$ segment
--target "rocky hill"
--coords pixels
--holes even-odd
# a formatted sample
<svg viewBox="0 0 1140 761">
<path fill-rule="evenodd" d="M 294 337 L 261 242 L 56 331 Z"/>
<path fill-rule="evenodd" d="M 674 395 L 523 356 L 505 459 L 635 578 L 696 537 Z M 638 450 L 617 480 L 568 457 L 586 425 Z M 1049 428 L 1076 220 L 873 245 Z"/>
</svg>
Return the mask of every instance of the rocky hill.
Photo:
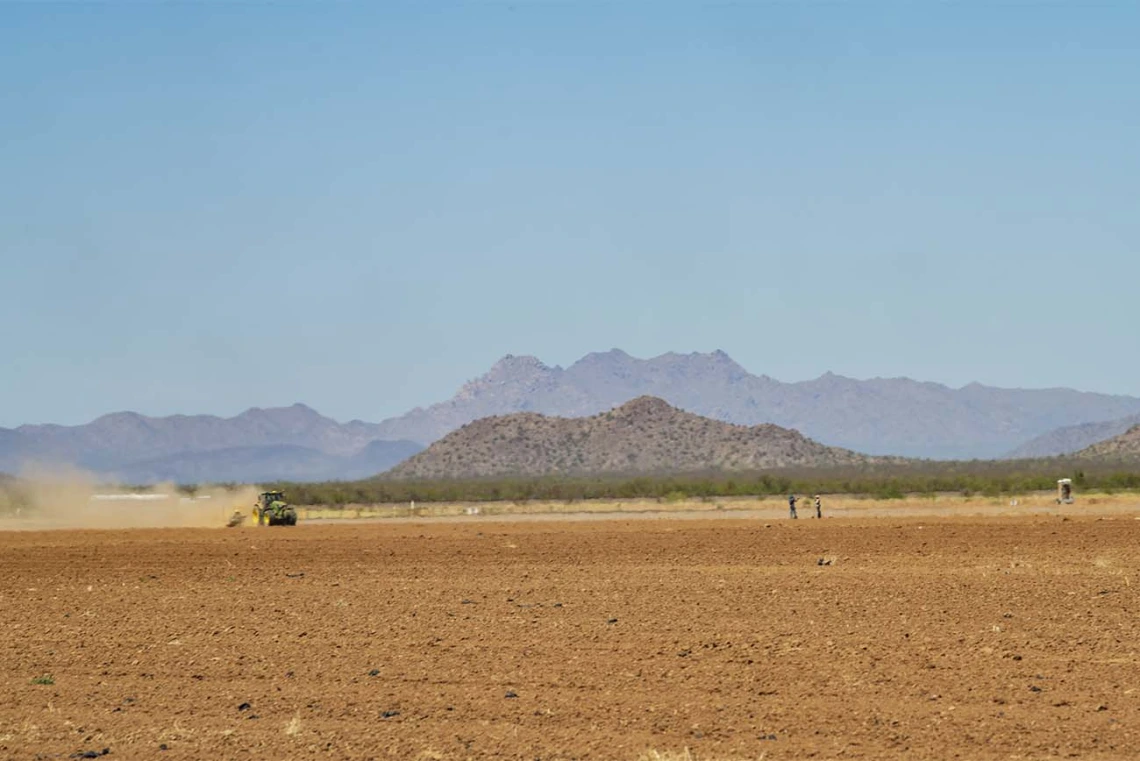
<svg viewBox="0 0 1140 761">
<path fill-rule="evenodd" d="M 229 419 L 209 415 L 149 417 L 132 412 L 112 413 L 80 426 L 27 425 L 14 429 L 0 429 L 0 471 L 24 472 L 29 468 L 74 467 L 102 476 L 140 483 L 175 481 L 184 483 L 209 481 L 320 480 L 359 478 L 384 470 L 423 448 L 414 442 L 386 442 L 377 425 L 354 421 L 342 425 L 299 403 L 290 407 L 265 409 L 253 408 Z"/>
<path fill-rule="evenodd" d="M 767 422 L 794 429 L 825 443 L 864 452 L 942 459 L 998 458 L 1028 440 L 1059 427 L 1140 414 L 1140 399 L 1056 389 L 1035 390 L 1003 389 L 973 384 L 958 389 L 904 378 L 857 380 L 828 373 L 814 380 L 789 384 L 748 372 L 723 352 L 663 355 L 643 361 L 617 349 L 588 355 L 566 368 L 547 366 L 532 356 L 506 356 L 484 375 L 464 385 L 452 399 L 380 423 L 382 438 L 411 440 L 427 444 L 476 419 L 524 411 L 567 417 L 590 416 L 642 395 L 657 396 L 680 408 L 718 420 L 747 425 Z"/>
<path fill-rule="evenodd" d="M 526 412 L 485 418 L 464 426 L 384 474 L 395 479 L 438 478 L 469 478 L 512 475 L 593 474 L 686 472 L 706 470 L 753 470 L 797 466 L 852 465 L 876 460 L 847 450 L 829 447 L 809 439 L 795 431 L 768 424 L 747 427 L 718 421 L 679 410 L 657 397 L 639 397 L 605 413 L 583 418 L 561 418 Z"/>
<path fill-rule="evenodd" d="M 1140 424 L 1137 424 L 1118 436 L 1097 443 L 1077 452 L 1074 456 L 1081 459 L 1095 459 L 1105 461 L 1126 461 L 1134 463 L 1140 462 Z"/>
<path fill-rule="evenodd" d="M 1046 433 L 1033 439 L 1012 451 L 1006 456 L 1011 459 L 1022 459 L 1055 456 L 1074 453 L 1092 445 L 1119 435 L 1140 424 L 1140 414 L 1114 420 L 1062 427 Z"/>
</svg>

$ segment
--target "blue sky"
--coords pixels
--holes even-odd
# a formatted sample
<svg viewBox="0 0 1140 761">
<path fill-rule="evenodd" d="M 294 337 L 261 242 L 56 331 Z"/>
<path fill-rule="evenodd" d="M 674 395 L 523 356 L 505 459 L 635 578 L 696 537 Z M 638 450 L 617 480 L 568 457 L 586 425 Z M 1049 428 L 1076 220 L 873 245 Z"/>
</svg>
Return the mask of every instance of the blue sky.
<svg viewBox="0 0 1140 761">
<path fill-rule="evenodd" d="M 856 377 L 903 375 L 955 385 L 1058 386 L 1140 395 L 1140 191 L 1140 12 L 1135 5 L 990 4 L 593 3 L 0 4 L 0 344 L 0 425 L 40 422 L 80 423 L 112 410 L 227 414 L 302 400 L 334 418 L 376 420 L 445 398 L 505 353 L 534 354 L 554 365 L 617 346 L 637 356 L 723 349 L 751 371 L 793 381 L 831 371 Z"/>
</svg>

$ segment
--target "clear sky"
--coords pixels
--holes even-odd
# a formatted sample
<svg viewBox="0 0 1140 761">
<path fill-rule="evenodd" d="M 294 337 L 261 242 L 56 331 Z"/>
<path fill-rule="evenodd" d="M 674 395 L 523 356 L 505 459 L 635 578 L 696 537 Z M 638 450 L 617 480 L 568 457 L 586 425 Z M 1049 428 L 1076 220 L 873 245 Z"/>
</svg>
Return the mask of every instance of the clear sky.
<svg viewBox="0 0 1140 761">
<path fill-rule="evenodd" d="M 750 370 L 790 382 L 832 371 L 855 377 L 903 375 L 955 385 L 1057 386 L 1140 395 L 1140 5 L 1056 3 L 587 3 L 182 3 L 0 4 L 0 426 L 32 422 L 81 423 L 113 410 L 223 414 L 302 401 L 337 419 L 376 420 L 445 398 L 505 353 L 534 354 L 553 365 L 617 346 L 637 356 L 723 349 Z"/>
</svg>

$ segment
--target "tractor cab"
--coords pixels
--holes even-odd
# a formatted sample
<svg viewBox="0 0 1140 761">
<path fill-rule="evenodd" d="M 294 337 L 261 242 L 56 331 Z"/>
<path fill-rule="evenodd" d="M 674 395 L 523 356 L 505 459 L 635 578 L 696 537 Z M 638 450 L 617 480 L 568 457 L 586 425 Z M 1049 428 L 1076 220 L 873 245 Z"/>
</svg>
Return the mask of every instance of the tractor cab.
<svg viewBox="0 0 1140 761">
<path fill-rule="evenodd" d="M 267 491 L 260 494 L 260 506 L 262 509 L 266 509 L 275 502 L 285 503 L 285 494 L 281 491 Z"/>
</svg>

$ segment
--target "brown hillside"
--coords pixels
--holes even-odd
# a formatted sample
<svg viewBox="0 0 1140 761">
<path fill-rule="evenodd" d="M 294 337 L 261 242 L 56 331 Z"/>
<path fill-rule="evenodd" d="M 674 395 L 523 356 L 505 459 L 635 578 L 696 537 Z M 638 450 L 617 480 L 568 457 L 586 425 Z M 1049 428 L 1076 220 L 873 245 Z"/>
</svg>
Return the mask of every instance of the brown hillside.
<svg viewBox="0 0 1140 761">
<path fill-rule="evenodd" d="M 515 475 L 687 472 L 706 470 L 752 470 L 796 466 L 846 465 L 869 462 L 873 459 L 845 449 L 829 447 L 808 439 L 796 431 L 769 424 L 747 426 L 725 423 L 682 411 L 655 397 L 640 397 L 610 411 L 585 418 L 557 418 L 529 412 L 483 418 L 460 428 L 385 474 L 398 479 L 429 478 L 462 478 Z"/>
<path fill-rule="evenodd" d="M 1076 453 L 1076 457 L 1084 459 L 1125 460 L 1140 460 L 1140 424 L 1133 426 L 1123 434 L 1092 445 Z"/>
</svg>

